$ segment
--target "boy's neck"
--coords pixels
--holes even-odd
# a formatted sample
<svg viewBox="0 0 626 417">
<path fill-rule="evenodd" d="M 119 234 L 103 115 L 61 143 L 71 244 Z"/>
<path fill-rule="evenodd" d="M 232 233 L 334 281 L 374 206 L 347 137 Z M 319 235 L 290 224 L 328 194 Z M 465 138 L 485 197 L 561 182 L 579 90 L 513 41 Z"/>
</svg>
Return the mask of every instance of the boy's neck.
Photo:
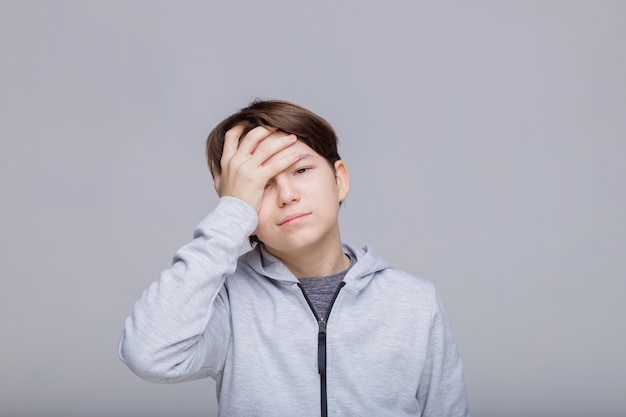
<svg viewBox="0 0 626 417">
<path fill-rule="evenodd" d="M 350 260 L 348 256 L 344 254 L 340 240 L 331 248 L 327 247 L 309 248 L 305 251 L 294 253 L 289 253 L 277 252 L 270 248 L 265 248 L 270 253 L 282 261 L 293 274 L 298 278 L 311 278 L 329 276 L 342 272 L 350 266 Z"/>
</svg>

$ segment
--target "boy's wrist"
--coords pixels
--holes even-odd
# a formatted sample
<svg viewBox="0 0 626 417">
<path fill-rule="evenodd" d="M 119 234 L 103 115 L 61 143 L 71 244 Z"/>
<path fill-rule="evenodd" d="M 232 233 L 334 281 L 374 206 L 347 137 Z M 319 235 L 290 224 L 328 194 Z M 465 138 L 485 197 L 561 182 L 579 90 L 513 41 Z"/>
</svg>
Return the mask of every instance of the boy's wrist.
<svg viewBox="0 0 626 417">
<path fill-rule="evenodd" d="M 249 237 L 256 229 L 258 222 L 258 217 L 256 212 L 245 202 L 235 197 L 228 196 L 220 197 L 216 207 L 199 223 L 194 236 L 200 235 L 218 237 L 225 239 L 235 245 L 247 242 Z"/>
<path fill-rule="evenodd" d="M 235 206 L 239 209 L 248 212 L 256 217 L 257 213 L 255 209 L 246 201 L 238 197 L 226 195 L 227 196 L 221 196 L 219 200 L 218 205 L 223 204 L 231 206 Z"/>
</svg>

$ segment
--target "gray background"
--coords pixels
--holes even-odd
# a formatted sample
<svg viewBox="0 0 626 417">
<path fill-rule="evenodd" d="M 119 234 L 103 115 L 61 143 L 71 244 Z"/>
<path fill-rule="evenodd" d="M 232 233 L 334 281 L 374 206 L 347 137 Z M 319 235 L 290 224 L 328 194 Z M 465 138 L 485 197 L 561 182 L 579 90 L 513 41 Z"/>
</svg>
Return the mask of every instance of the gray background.
<svg viewBox="0 0 626 417">
<path fill-rule="evenodd" d="M 142 290 L 168 265 L 175 250 L 190 239 L 193 227 L 217 203 L 204 159 L 204 138 L 216 123 L 256 97 L 288 99 L 327 117 L 341 135 L 341 152 L 351 171 L 352 192 L 341 213 L 343 239 L 372 247 L 396 266 L 433 281 L 443 296 L 465 362 L 466 378 L 474 416 L 613 416 L 626 415 L 624 307 L 626 256 L 625 196 L 626 152 L 626 1 L 415 2 L 345 1 L 5 1 L 0 2 L 0 188 L 1 192 L 0 243 L 0 412 L 2 416 L 210 416 L 215 414 L 214 381 L 208 380 L 166 386 L 147 383 L 134 376 L 117 358 L 116 344 L 125 319 Z"/>
</svg>

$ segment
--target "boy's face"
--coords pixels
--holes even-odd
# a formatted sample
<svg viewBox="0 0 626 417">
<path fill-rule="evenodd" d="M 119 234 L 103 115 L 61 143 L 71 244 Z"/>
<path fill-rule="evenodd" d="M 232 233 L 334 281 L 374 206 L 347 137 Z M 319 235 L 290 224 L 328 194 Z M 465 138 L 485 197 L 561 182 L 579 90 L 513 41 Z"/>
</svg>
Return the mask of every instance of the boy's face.
<svg viewBox="0 0 626 417">
<path fill-rule="evenodd" d="M 328 161 L 303 142 L 298 141 L 289 148 L 301 154 L 300 160 L 271 179 L 266 186 L 258 212 L 258 225 L 255 233 L 269 251 L 280 258 L 281 254 L 296 254 L 300 251 L 323 247 L 339 240 L 338 215 L 339 203 L 345 199 L 349 190 L 349 183 L 347 170 L 343 161 L 337 161 L 332 168 Z"/>
</svg>

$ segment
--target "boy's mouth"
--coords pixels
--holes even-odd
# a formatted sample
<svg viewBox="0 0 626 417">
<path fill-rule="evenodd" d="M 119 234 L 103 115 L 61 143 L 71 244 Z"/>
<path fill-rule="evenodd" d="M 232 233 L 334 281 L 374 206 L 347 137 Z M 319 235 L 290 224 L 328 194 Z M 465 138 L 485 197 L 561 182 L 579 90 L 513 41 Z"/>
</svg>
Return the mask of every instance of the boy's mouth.
<svg viewBox="0 0 626 417">
<path fill-rule="evenodd" d="M 309 213 L 295 213 L 285 217 L 279 222 L 279 226 L 287 226 L 296 224 L 302 221 L 311 214 Z"/>
</svg>

